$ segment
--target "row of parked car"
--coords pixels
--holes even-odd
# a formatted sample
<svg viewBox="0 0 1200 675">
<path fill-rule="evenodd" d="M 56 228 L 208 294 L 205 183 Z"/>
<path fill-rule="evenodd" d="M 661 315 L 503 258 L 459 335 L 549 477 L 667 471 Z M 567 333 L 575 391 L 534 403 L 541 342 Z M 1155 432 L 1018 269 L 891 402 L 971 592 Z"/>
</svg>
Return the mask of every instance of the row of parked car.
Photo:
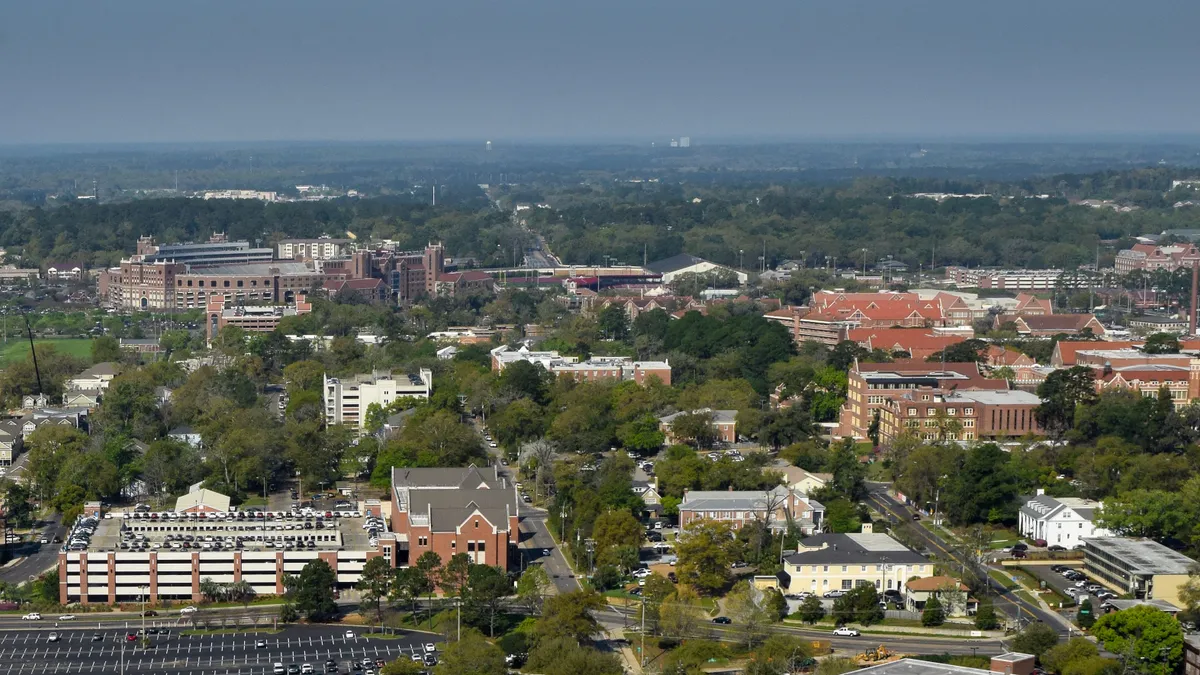
<svg viewBox="0 0 1200 675">
<path fill-rule="evenodd" d="M 66 549 L 70 551 L 82 551 L 87 549 L 98 526 L 99 520 L 96 516 L 79 517 L 73 526 L 67 539 Z"/>
<path fill-rule="evenodd" d="M 1104 600 L 1117 597 L 1116 593 L 1088 580 L 1087 576 L 1078 570 L 1062 565 L 1054 565 L 1050 569 L 1074 583 L 1072 587 L 1065 588 L 1064 593 L 1073 598 L 1079 598 L 1085 595 L 1090 595 L 1100 600 Z"/>
</svg>

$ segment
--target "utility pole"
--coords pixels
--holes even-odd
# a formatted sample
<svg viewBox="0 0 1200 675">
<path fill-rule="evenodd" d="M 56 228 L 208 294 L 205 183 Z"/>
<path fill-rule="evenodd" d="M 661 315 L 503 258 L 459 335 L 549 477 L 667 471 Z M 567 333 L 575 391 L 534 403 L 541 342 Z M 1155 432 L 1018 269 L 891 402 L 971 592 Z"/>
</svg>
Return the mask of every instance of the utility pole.
<svg viewBox="0 0 1200 675">
<path fill-rule="evenodd" d="M 641 597 L 641 625 L 640 634 L 641 638 L 640 659 L 640 667 L 644 670 L 646 661 L 645 652 L 645 598 L 643 594 Z"/>
</svg>

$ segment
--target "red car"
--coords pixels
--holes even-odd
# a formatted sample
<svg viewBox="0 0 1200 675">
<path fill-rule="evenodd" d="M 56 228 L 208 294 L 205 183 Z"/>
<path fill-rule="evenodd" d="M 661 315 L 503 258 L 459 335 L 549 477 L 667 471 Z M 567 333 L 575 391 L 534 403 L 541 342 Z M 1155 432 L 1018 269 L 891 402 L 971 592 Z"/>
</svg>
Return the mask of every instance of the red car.
<svg viewBox="0 0 1200 675">
<path fill-rule="evenodd" d="M 126 641 L 128 642 L 132 642 L 136 641 L 137 637 L 137 635 L 133 633 L 128 633 L 126 636 Z"/>
</svg>

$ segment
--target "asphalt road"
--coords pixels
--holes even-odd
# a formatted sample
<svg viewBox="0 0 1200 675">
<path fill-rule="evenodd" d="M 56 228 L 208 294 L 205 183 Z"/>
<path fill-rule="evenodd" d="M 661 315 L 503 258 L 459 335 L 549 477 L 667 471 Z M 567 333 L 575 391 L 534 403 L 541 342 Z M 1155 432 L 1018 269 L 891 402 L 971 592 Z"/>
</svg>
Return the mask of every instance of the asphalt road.
<svg viewBox="0 0 1200 675">
<path fill-rule="evenodd" d="M 346 628 L 334 626 L 293 626 L 274 634 L 248 632 L 222 635 L 185 636 L 174 632 L 168 637 L 150 636 L 150 647 L 142 648 L 126 640 L 126 631 L 46 628 L 4 632 L 0 637 L 0 672 L 36 675 L 56 673 L 117 673 L 122 671 L 129 673 L 230 674 L 270 674 L 276 662 L 285 666 L 311 664 L 316 672 L 322 672 L 326 660 L 336 661 L 340 673 L 351 672 L 350 663 L 365 658 L 391 660 L 422 652 L 422 643 L 439 642 L 440 636 L 409 631 L 394 639 L 359 638 L 360 630 L 354 630 L 355 638 L 345 638 Z M 60 640 L 52 643 L 49 638 L 51 632 L 58 632 Z M 256 646 L 259 640 L 266 642 L 263 647 Z"/>
<path fill-rule="evenodd" d="M 15 562 L 0 569 L 0 581 L 7 583 L 18 583 L 27 581 L 31 577 L 39 575 L 56 565 L 60 544 L 40 544 L 35 541 L 26 543 L 10 545 L 10 553 L 17 558 Z M 39 528 L 42 533 L 49 536 L 52 543 L 54 536 L 64 538 L 67 529 L 61 525 L 61 516 L 56 514 Z"/>
<path fill-rule="evenodd" d="M 1064 635 L 1068 635 L 1069 631 L 1062 618 L 1044 610 L 1039 606 L 1028 603 L 1014 594 L 1005 591 L 991 577 L 986 577 L 989 585 L 995 593 L 994 604 L 997 609 L 1019 620 L 1022 624 L 1032 621 L 1039 621 L 1051 626 Z M 894 522 L 911 521 L 911 511 L 888 494 L 884 484 L 871 484 L 866 502 L 881 513 L 885 514 Z M 928 551 L 961 562 L 963 557 L 953 546 L 936 535 L 926 528 L 919 525 L 911 528 L 915 535 L 926 546 Z"/>
</svg>

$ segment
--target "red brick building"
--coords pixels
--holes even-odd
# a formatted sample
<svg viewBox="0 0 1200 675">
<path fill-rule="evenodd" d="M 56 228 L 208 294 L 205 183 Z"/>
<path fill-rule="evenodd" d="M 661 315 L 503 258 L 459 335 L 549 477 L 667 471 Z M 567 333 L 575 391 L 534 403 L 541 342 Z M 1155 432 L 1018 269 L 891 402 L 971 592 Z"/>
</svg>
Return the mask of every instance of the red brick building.
<svg viewBox="0 0 1200 675">
<path fill-rule="evenodd" d="M 519 540 L 518 511 L 519 498 L 515 487 L 500 476 L 495 468 L 479 469 L 473 465 L 466 468 L 392 468 L 393 507 L 390 527 L 397 537 L 398 554 L 393 560 L 393 565 L 399 567 L 411 565 L 426 551 L 435 551 L 445 562 L 458 553 L 466 553 L 474 563 L 491 565 L 506 569 L 515 558 Z"/>
</svg>

